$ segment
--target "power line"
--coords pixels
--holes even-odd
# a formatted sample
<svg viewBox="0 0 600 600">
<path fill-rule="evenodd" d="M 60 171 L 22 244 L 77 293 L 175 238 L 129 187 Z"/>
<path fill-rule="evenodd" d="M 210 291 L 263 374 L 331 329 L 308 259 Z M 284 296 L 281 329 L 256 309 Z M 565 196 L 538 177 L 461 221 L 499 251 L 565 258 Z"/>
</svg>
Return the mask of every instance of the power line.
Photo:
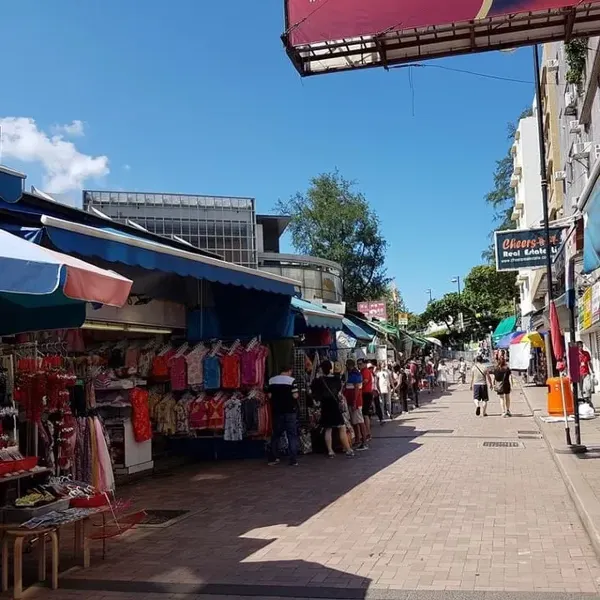
<svg viewBox="0 0 600 600">
<path fill-rule="evenodd" d="M 390 69 L 395 69 L 411 67 L 428 68 L 435 68 L 443 70 L 485 78 L 503 81 L 533 85 L 532 81 L 506 77 L 485 73 L 478 72 L 462 69 L 453 68 L 440 65 L 416 63 L 411 63 L 404 65 L 391 66 Z"/>
</svg>

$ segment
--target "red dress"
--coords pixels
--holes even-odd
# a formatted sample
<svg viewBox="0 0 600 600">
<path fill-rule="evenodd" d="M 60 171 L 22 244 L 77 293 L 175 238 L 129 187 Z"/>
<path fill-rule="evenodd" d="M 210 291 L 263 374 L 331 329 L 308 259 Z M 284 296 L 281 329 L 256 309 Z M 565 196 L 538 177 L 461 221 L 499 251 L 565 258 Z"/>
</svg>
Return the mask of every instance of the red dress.
<svg viewBox="0 0 600 600">
<path fill-rule="evenodd" d="M 132 408 L 132 424 L 135 440 L 139 443 L 147 441 L 152 439 L 152 432 L 149 411 L 149 405 L 148 400 L 149 394 L 147 390 L 135 387 L 130 391 L 130 400 Z"/>
<path fill-rule="evenodd" d="M 239 389 L 241 385 L 240 362 L 240 356 L 236 354 L 232 355 L 226 355 L 221 358 L 221 370 L 222 388 L 227 389 Z"/>
</svg>

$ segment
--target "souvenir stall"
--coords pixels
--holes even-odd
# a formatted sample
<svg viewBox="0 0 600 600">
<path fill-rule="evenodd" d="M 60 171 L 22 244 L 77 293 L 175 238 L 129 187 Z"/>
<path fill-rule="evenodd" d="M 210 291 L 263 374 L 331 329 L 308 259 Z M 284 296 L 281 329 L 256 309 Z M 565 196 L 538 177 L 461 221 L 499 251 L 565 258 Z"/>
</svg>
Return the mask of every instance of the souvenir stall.
<svg viewBox="0 0 600 600">
<path fill-rule="evenodd" d="M 511 335 L 510 343 L 508 347 L 508 359 L 511 370 L 522 373 L 524 380 L 528 383 L 533 383 L 537 385 L 545 385 L 547 380 L 545 350 L 545 342 L 542 336 L 537 332 L 520 332 L 515 334 Z"/>
</svg>

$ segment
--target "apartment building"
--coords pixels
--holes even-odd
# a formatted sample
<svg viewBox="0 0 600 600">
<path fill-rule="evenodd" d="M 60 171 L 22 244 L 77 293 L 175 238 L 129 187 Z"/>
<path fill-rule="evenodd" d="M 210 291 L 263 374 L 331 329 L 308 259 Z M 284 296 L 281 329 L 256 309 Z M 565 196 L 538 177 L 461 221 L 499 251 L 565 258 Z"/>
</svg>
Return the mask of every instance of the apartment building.
<svg viewBox="0 0 600 600">
<path fill-rule="evenodd" d="M 512 217 L 517 229 L 527 229 L 539 226 L 542 219 L 542 204 L 538 126 L 536 113 L 537 108 L 534 104 L 532 116 L 523 118 L 519 121 L 511 151 L 513 159 L 513 172 L 511 178 L 511 186 L 514 190 L 515 199 Z M 543 270 L 521 269 L 518 274 L 517 283 L 519 287 L 520 299 L 520 311 L 522 320 L 543 306 L 545 290 L 540 286 L 543 276 Z"/>
</svg>

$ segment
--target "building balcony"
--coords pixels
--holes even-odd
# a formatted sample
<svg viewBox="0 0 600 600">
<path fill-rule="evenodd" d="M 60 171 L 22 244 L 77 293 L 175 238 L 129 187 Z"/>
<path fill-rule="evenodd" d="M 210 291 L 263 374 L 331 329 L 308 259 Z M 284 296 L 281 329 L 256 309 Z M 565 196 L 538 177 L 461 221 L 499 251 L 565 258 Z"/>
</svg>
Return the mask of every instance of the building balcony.
<svg viewBox="0 0 600 600">
<path fill-rule="evenodd" d="M 258 256 L 259 271 L 261 270 L 290 278 L 300 282 L 303 298 L 310 301 L 317 300 L 327 303 L 339 303 L 343 302 L 342 267 L 337 263 L 324 259 L 308 256 L 270 252 L 260 252 Z"/>
</svg>

